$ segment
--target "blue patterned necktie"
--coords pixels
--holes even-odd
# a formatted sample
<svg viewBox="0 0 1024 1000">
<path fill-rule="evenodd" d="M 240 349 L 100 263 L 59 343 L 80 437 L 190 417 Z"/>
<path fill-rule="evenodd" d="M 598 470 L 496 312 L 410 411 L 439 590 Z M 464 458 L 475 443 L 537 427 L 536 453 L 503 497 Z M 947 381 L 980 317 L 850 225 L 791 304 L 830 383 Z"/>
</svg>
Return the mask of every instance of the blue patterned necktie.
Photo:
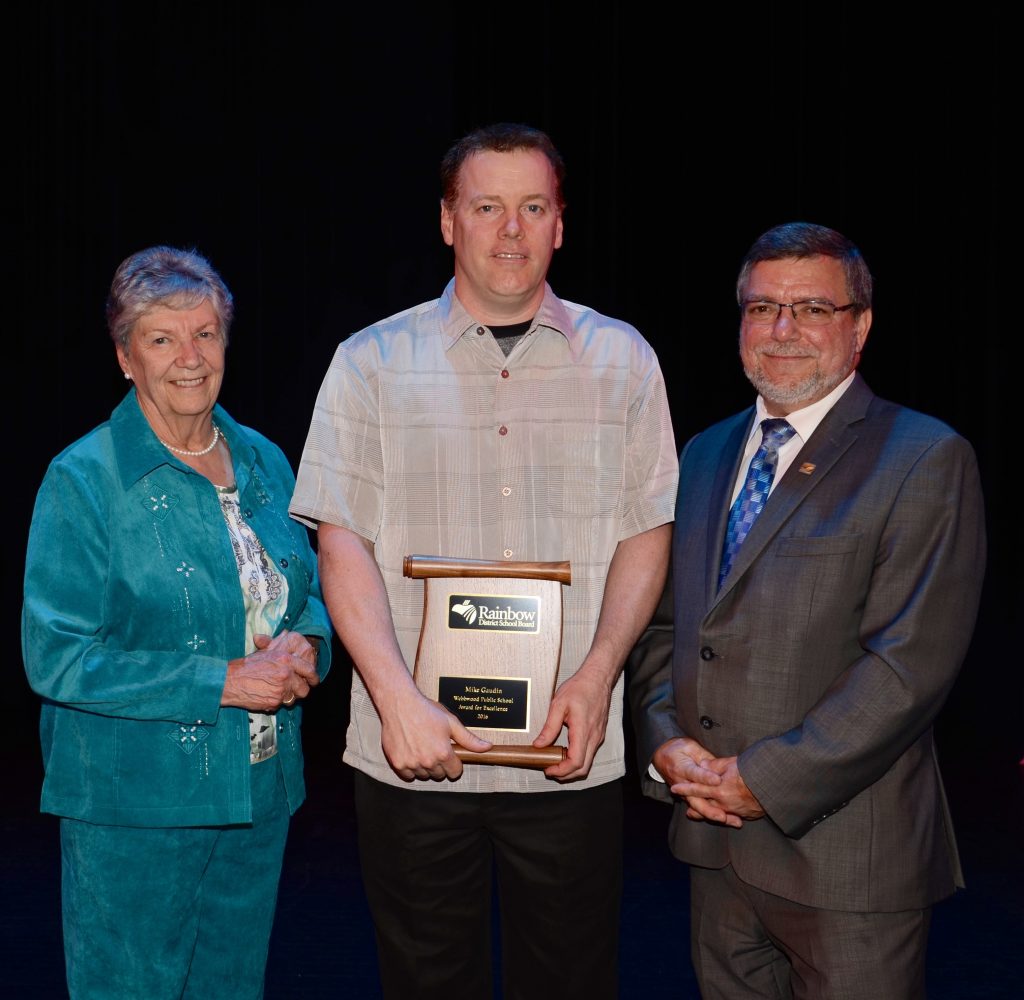
<svg viewBox="0 0 1024 1000">
<path fill-rule="evenodd" d="M 720 588 L 731 568 L 735 556 L 765 504 L 775 473 L 779 449 L 796 431 L 785 419 L 766 419 L 761 422 L 762 442 L 750 463 L 743 485 L 730 510 L 719 575 Z"/>
</svg>

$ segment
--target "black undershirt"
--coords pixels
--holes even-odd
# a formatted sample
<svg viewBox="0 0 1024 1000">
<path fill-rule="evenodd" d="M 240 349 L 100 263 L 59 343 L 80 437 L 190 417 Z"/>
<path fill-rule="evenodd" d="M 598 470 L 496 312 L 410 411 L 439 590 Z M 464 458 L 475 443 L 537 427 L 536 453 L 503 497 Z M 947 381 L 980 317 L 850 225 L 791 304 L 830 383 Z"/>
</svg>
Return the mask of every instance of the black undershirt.
<svg viewBox="0 0 1024 1000">
<path fill-rule="evenodd" d="M 532 319 L 522 322 L 503 326 L 492 325 L 488 327 L 506 358 L 521 338 L 528 330 L 533 320 Z"/>
</svg>

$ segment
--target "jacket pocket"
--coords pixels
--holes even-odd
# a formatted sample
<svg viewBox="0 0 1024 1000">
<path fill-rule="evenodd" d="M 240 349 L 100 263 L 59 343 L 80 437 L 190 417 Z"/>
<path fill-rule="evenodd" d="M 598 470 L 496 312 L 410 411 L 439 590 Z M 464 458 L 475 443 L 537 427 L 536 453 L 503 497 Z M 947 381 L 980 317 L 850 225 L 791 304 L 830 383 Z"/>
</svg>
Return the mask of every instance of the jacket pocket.
<svg viewBox="0 0 1024 1000">
<path fill-rule="evenodd" d="M 780 537 L 775 544 L 775 556 L 780 557 L 814 557 L 843 555 L 854 552 L 859 548 L 862 536 L 859 532 L 854 534 L 833 536 Z"/>
</svg>

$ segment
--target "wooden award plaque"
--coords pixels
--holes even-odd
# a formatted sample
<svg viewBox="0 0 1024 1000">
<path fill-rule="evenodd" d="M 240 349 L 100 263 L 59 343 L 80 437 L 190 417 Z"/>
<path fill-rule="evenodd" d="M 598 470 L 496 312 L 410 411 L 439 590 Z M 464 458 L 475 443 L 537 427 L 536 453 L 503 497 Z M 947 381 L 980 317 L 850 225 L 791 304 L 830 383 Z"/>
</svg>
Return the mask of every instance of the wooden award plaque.
<svg viewBox="0 0 1024 1000">
<path fill-rule="evenodd" d="M 494 745 L 492 749 L 478 754 L 456 745 L 456 753 L 463 762 L 544 768 L 565 759 L 566 747 L 556 746 L 537 748 L 530 745 L 544 725 L 554 690 L 560 660 L 562 631 L 562 586 L 572 583 L 569 562 L 515 562 L 461 559 L 410 554 L 404 558 L 404 576 L 425 581 L 422 625 L 413 676 L 421 693 L 449 709 L 467 727 Z"/>
</svg>

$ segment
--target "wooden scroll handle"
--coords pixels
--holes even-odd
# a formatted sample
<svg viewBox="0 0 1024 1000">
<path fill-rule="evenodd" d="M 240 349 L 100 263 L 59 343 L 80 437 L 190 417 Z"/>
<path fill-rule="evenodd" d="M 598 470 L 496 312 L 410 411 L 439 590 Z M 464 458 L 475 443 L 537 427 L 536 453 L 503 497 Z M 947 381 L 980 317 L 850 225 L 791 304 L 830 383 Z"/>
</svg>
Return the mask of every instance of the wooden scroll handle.
<svg viewBox="0 0 1024 1000">
<path fill-rule="evenodd" d="M 403 562 L 403 575 L 412 579 L 465 577 L 476 578 L 517 578 L 541 580 L 554 580 L 566 585 L 571 585 L 570 562 L 519 562 L 461 559 L 440 556 L 406 555 Z"/>
<path fill-rule="evenodd" d="M 456 756 L 464 763 L 475 763 L 541 769 L 561 762 L 566 758 L 567 748 L 557 745 L 539 748 L 531 745 L 495 745 L 489 750 L 481 752 L 474 752 L 455 744 L 453 748 Z"/>
</svg>

